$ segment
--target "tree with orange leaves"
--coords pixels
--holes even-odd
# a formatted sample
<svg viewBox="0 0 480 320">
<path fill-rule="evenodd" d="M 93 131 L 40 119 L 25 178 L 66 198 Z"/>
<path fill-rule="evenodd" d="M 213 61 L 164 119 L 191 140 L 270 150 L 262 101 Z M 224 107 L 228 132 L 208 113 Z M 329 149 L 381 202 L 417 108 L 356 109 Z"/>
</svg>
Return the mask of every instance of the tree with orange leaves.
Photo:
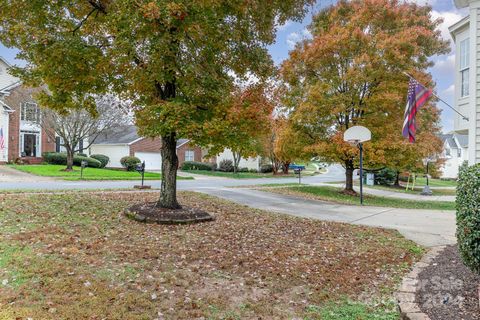
<svg viewBox="0 0 480 320">
<path fill-rule="evenodd" d="M 289 166 L 292 163 L 297 160 L 304 160 L 306 155 L 305 151 L 306 141 L 303 134 L 295 129 L 292 122 L 287 118 L 282 116 L 276 119 L 277 133 L 274 145 L 274 153 L 276 158 L 281 164 L 283 174 L 288 174 Z"/>
<path fill-rule="evenodd" d="M 218 138 L 211 145 L 209 153 L 214 154 L 219 153 L 226 146 L 231 149 L 233 156 L 234 172 L 237 172 L 241 158 L 253 157 L 259 155 L 261 151 L 262 138 L 269 133 L 269 122 L 274 108 L 273 104 L 269 99 L 264 85 L 258 84 L 242 88 L 238 88 L 232 93 L 228 103 L 226 115 L 220 122 L 214 135 Z"/>
<path fill-rule="evenodd" d="M 346 169 L 346 192 L 353 192 L 353 172 L 358 164 L 358 150 L 343 141 L 343 133 L 353 125 L 362 125 L 372 130 L 372 140 L 365 144 L 365 166 L 376 167 L 388 166 L 398 154 L 397 150 L 406 143 L 401 136 L 401 131 L 408 81 L 402 71 L 409 72 L 431 87 L 433 84 L 426 70 L 431 64 L 429 56 L 448 52 L 448 43 L 442 40 L 437 27 L 442 21 L 430 19 L 431 7 L 391 0 L 342 0 L 335 5 L 317 14 L 308 28 L 314 37 L 297 45 L 281 68 L 282 77 L 288 85 L 288 90 L 284 103 L 291 113 L 292 122 L 310 138 L 312 143 L 311 151 L 328 161 L 341 163 Z M 423 129 L 435 133 L 438 127 L 438 118 L 433 117 L 439 111 L 431 104 L 422 109 L 417 116 L 424 124 Z M 422 133 L 419 129 L 418 145 L 409 148 L 418 148 L 422 143 Z"/>
</svg>

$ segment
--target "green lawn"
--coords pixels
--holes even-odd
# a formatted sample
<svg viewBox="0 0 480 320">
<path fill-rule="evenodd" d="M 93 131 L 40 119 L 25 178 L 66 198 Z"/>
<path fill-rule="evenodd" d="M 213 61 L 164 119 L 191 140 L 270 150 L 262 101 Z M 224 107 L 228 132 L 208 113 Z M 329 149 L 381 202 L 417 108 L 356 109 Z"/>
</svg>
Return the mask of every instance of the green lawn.
<svg viewBox="0 0 480 320">
<path fill-rule="evenodd" d="M 80 167 L 74 167 L 74 171 L 70 172 L 62 171 L 66 167 L 63 165 L 10 165 L 10 167 L 18 170 L 40 176 L 55 177 L 60 177 L 66 180 L 80 180 Z M 141 175 L 137 172 L 131 172 L 114 169 L 85 168 L 83 172 L 83 180 L 141 180 Z M 145 172 L 145 180 L 159 180 L 162 176 L 158 173 Z M 178 177 L 178 179 L 194 179 L 192 178 L 188 178 Z"/>
<path fill-rule="evenodd" d="M 388 191 L 405 193 L 412 194 L 419 194 L 421 193 L 423 189 L 423 184 L 422 186 L 418 186 L 416 185 L 414 190 L 410 189 L 406 190 L 405 186 L 398 187 L 390 186 L 379 185 L 376 185 L 372 186 L 365 186 L 366 188 L 370 188 L 384 190 Z M 456 189 L 448 189 L 436 188 L 431 190 L 433 193 L 433 195 L 456 195 Z M 356 180 L 355 185 L 359 186 L 359 184 Z"/>
<path fill-rule="evenodd" d="M 430 179 L 429 179 L 429 185 L 432 187 L 455 187 L 457 186 L 457 182 L 453 180 Z M 422 177 L 417 177 L 415 184 L 416 187 L 422 187 L 427 184 L 426 183 L 426 179 Z M 406 182 L 403 183 L 406 184 Z"/>
<path fill-rule="evenodd" d="M 297 185 L 297 186 L 276 187 L 272 184 L 271 187 L 262 187 L 265 191 L 277 193 L 295 195 L 300 196 L 304 196 L 311 199 L 321 200 L 344 204 L 355 205 L 359 205 L 359 196 L 352 196 L 341 193 L 339 188 L 322 186 Z M 419 209 L 448 210 L 455 210 L 455 202 L 439 201 L 416 201 L 383 197 L 368 195 L 364 195 L 364 205 L 371 206 L 392 207 L 396 208 Z"/>
<path fill-rule="evenodd" d="M 229 172 L 214 171 L 200 170 L 186 170 L 182 172 L 188 173 L 220 177 L 224 177 L 236 179 L 244 179 L 267 178 L 278 178 L 289 177 L 287 178 L 297 177 L 293 172 L 287 175 L 281 175 L 283 174 L 275 175 L 271 173 L 261 173 L 241 172 L 237 173 Z M 304 175 L 302 172 L 302 176 Z"/>
</svg>

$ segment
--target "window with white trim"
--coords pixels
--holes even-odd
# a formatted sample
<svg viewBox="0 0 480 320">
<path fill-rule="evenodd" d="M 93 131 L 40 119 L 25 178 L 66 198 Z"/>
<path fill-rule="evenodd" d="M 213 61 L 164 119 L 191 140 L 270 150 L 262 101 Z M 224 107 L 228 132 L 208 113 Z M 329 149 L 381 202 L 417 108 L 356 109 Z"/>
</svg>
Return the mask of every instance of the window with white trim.
<svg viewBox="0 0 480 320">
<path fill-rule="evenodd" d="M 40 119 L 40 110 L 37 104 L 33 102 L 23 102 L 21 106 L 21 120 L 24 121 L 34 122 L 35 123 L 39 123 Z"/>
<path fill-rule="evenodd" d="M 194 150 L 186 150 L 185 153 L 185 161 L 194 161 Z"/>
<path fill-rule="evenodd" d="M 469 67 L 470 57 L 469 38 L 460 41 L 460 61 L 459 66 L 461 87 L 460 91 L 461 97 L 465 97 L 469 95 Z"/>
</svg>

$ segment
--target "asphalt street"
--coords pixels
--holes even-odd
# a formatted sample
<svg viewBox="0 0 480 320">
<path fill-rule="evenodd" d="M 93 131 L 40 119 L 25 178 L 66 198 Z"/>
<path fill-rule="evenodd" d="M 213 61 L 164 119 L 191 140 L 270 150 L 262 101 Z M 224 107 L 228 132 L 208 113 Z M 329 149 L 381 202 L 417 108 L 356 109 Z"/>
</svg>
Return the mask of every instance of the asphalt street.
<svg viewBox="0 0 480 320">
<path fill-rule="evenodd" d="M 237 186 L 246 186 L 264 184 L 298 182 L 296 178 L 235 179 L 208 177 L 204 176 L 194 180 L 178 180 L 178 190 L 186 190 L 200 192 L 226 199 L 237 203 L 264 210 L 308 218 L 395 229 L 408 238 L 424 246 L 434 246 L 455 243 L 455 212 L 449 211 L 398 209 L 381 207 L 343 205 L 313 200 L 308 200 L 296 197 L 270 193 L 246 188 L 230 188 Z M 68 181 L 49 179 L 37 179 L 37 177 L 22 174 L 16 177 L 14 172 L 6 173 L 0 167 L 0 178 L 4 177 L 0 183 L 0 190 L 35 190 L 47 191 L 80 189 L 84 190 L 95 189 L 129 189 L 140 181 Z M 344 170 L 340 165 L 329 166 L 327 173 L 309 177 L 302 178 L 303 183 L 319 184 L 344 180 Z M 155 188 L 160 188 L 160 181 L 148 181 L 145 182 Z"/>
</svg>

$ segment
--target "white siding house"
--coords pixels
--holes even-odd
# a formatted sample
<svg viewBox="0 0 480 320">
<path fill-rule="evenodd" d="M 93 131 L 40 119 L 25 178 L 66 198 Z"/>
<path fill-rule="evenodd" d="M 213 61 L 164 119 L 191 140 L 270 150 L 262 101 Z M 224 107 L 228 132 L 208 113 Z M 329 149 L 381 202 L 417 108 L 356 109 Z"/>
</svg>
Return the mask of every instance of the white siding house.
<svg viewBox="0 0 480 320">
<path fill-rule="evenodd" d="M 242 158 L 239 163 L 239 168 L 245 168 L 257 170 L 257 171 L 260 170 L 261 162 L 261 158 L 259 157 L 250 157 L 248 158 Z M 233 154 L 231 150 L 227 148 L 225 150 L 216 157 L 217 165 L 218 166 L 222 160 L 231 160 L 233 163 Z"/>
<path fill-rule="evenodd" d="M 8 161 L 9 137 L 9 114 L 14 111 L 7 105 L 0 100 L 0 127 L 1 133 L 3 136 L 3 142 L 4 140 L 3 148 L 0 148 L 0 163 L 6 162 Z"/>
<path fill-rule="evenodd" d="M 442 158 L 446 161 L 442 169 L 442 177 L 447 178 L 458 178 L 459 166 L 463 164 L 464 161 L 468 161 L 468 136 L 452 132 L 441 137 L 444 144 L 444 150 L 442 156 Z"/>
<path fill-rule="evenodd" d="M 101 134 L 90 147 L 89 154 L 102 154 L 108 156 L 110 160 L 106 167 L 118 168 L 122 167 L 120 159 L 125 156 L 134 156 L 145 162 L 146 170 L 151 170 L 156 171 L 161 170 L 162 164 L 162 159 L 160 151 L 161 145 L 161 138 L 150 138 L 138 136 L 137 128 L 133 125 L 127 125 L 109 130 Z M 177 139 L 177 154 L 180 166 L 184 161 L 201 161 L 201 149 L 195 146 L 191 146 L 188 139 Z"/>
<path fill-rule="evenodd" d="M 20 83 L 20 80 L 16 77 L 12 76 L 8 71 L 8 68 L 12 66 L 4 59 L 5 58 L 0 57 L 0 93 L 11 86 L 17 84 L 15 83 Z"/>
<path fill-rule="evenodd" d="M 468 149 L 466 158 L 470 164 L 480 163 L 480 0 L 453 0 L 457 8 L 468 8 L 469 14 L 449 28 L 452 37 L 455 44 L 455 107 L 463 114 L 467 116 L 469 120 L 462 119 L 459 115 L 455 115 L 454 124 L 454 132 L 461 134 L 468 135 Z"/>
<path fill-rule="evenodd" d="M 0 57 L 0 128 L 2 132 L 4 141 L 4 147 L 0 149 L 0 163 L 7 162 L 9 154 L 8 155 L 9 145 L 9 114 L 14 111 L 6 104 L 1 100 L 3 96 L 8 94 L 8 89 L 20 83 L 18 78 L 13 76 L 8 73 L 8 69 L 10 65 L 6 60 Z"/>
<path fill-rule="evenodd" d="M 89 151 L 90 155 L 94 154 L 98 154 L 107 155 L 109 158 L 109 162 L 107 165 L 108 167 L 117 168 L 121 168 L 122 166 L 120 162 L 121 158 L 129 155 L 130 151 L 129 145 L 126 143 L 122 144 L 94 144 L 91 146 Z"/>
</svg>

